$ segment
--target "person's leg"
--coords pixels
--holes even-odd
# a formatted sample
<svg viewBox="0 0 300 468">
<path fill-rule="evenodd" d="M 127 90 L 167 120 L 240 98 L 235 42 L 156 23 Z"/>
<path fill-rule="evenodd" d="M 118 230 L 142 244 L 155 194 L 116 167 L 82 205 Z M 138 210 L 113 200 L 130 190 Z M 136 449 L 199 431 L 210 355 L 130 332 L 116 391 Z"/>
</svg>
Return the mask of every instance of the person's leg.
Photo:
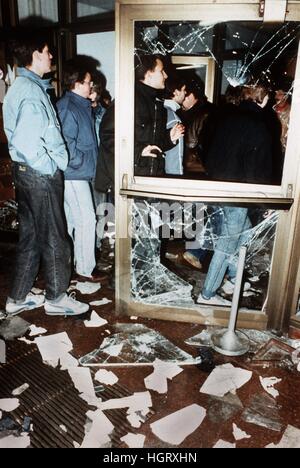
<svg viewBox="0 0 300 468">
<path fill-rule="evenodd" d="M 65 293 L 69 285 L 71 274 L 71 250 L 70 241 L 67 231 L 67 227 L 64 210 L 64 185 L 63 174 L 58 170 L 55 175 L 46 179 L 45 190 L 44 209 L 41 215 L 38 239 L 41 246 L 41 251 L 43 267 L 46 284 L 46 299 L 51 301 L 59 298 Z"/>
<path fill-rule="evenodd" d="M 40 264 L 40 247 L 37 238 L 37 233 L 39 228 L 37 220 L 38 213 L 41 211 L 42 193 L 39 187 L 40 183 L 39 175 L 26 166 L 14 164 L 14 179 L 16 190 L 16 196 L 18 204 L 19 236 L 19 241 L 17 246 L 14 273 L 9 297 L 15 301 L 23 301 L 31 290 L 38 273 Z"/>
<path fill-rule="evenodd" d="M 217 290 L 221 284 L 227 269 L 231 257 L 235 252 L 239 244 L 240 235 L 243 231 L 247 217 L 247 208 L 224 207 L 224 217 L 221 228 L 221 233 L 216 245 L 215 251 L 207 274 L 202 292 L 202 296 L 206 299 L 209 299 L 215 295 Z"/>
<path fill-rule="evenodd" d="M 76 271 L 79 275 L 89 277 L 91 276 L 96 264 L 95 257 L 95 233 L 96 219 L 90 185 L 87 181 L 65 181 L 65 212 L 68 225 L 73 222 L 74 228 L 74 255 Z M 70 222 L 70 215 L 72 219 Z"/>
</svg>

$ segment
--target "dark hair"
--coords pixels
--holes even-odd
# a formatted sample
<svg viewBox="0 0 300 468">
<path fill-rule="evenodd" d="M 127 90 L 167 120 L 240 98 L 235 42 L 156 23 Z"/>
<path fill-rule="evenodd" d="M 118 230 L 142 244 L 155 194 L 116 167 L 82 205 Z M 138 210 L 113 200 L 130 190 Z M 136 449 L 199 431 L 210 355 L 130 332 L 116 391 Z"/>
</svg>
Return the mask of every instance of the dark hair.
<svg viewBox="0 0 300 468">
<path fill-rule="evenodd" d="M 93 81 L 95 82 L 94 83 L 92 87 L 92 92 L 96 92 L 97 96 L 95 101 L 98 103 L 100 102 L 102 91 L 103 93 L 103 88 L 102 83 Z"/>
<path fill-rule="evenodd" d="M 165 93 L 164 97 L 167 99 L 170 99 L 174 97 L 174 94 L 175 90 L 181 90 L 182 88 L 186 83 L 183 77 L 177 76 L 173 76 L 169 77 L 166 81 L 165 86 Z"/>
<path fill-rule="evenodd" d="M 106 89 L 104 89 L 100 97 L 100 101 L 101 105 L 105 108 L 107 108 L 111 105 L 112 99 L 112 98 L 109 91 Z"/>
<path fill-rule="evenodd" d="M 140 56 L 136 56 L 135 59 L 135 76 L 137 81 L 139 81 L 144 80 L 145 76 L 148 71 L 154 71 L 154 70 L 157 65 L 157 60 L 162 60 L 160 61 L 164 62 L 164 60 L 162 56 L 158 55 L 142 55 Z"/>
<path fill-rule="evenodd" d="M 16 62 L 19 67 L 26 67 L 32 65 L 33 58 L 33 54 L 36 50 L 41 53 L 46 46 L 49 45 L 49 39 L 45 37 L 39 37 L 38 35 L 33 37 L 26 36 L 17 40 L 13 41 L 10 46 L 11 52 Z"/>
<path fill-rule="evenodd" d="M 194 95 L 196 99 L 201 100 L 206 99 L 205 93 L 205 89 L 203 81 L 199 78 L 200 79 L 192 79 L 187 82 L 186 87 L 186 93 L 187 95 L 192 94 Z"/>
<path fill-rule="evenodd" d="M 228 85 L 228 86 L 225 93 L 225 99 L 226 103 L 229 103 L 237 106 L 240 104 L 242 96 L 242 90 L 243 90 L 242 86 L 238 86 L 234 87 L 230 85 Z"/>
<path fill-rule="evenodd" d="M 65 65 L 63 75 L 63 86 L 64 90 L 74 90 L 76 82 L 83 83 L 87 74 L 88 73 L 92 74 L 90 70 L 86 68 L 86 66 L 75 59 L 73 59 L 68 61 Z"/>
</svg>

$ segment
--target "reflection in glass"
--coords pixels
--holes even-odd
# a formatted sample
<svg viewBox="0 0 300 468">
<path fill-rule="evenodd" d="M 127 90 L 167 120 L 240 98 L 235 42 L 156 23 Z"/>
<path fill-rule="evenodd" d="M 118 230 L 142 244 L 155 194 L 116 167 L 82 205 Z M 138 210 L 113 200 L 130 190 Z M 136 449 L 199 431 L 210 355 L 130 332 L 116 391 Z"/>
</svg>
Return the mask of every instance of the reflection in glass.
<svg viewBox="0 0 300 468">
<path fill-rule="evenodd" d="M 258 22 L 233 22 L 214 24 L 205 24 L 198 21 L 187 22 L 163 21 L 149 22 L 136 21 L 135 26 L 135 52 L 136 70 L 145 55 L 158 54 L 162 56 L 164 69 L 170 80 L 179 75 L 187 84 L 197 83 L 203 94 L 198 103 L 205 107 L 205 117 L 197 129 L 198 133 L 194 143 L 197 156 L 201 164 L 195 164 L 195 171 L 190 171 L 191 165 L 185 164 L 184 174 L 180 177 L 190 178 L 239 182 L 258 184 L 280 185 L 288 134 L 290 108 L 297 57 L 300 28 L 299 23 L 293 22 L 282 24 L 265 24 Z M 230 85 L 234 89 L 247 86 L 253 88 L 259 85 L 265 85 L 268 96 L 268 102 L 258 99 L 256 94 L 254 98 L 240 88 L 242 101 L 253 101 L 254 105 L 246 107 L 242 102 L 242 114 L 248 116 L 244 120 L 244 127 L 248 129 L 251 121 L 261 120 L 260 130 L 253 127 L 253 135 L 261 134 L 260 151 L 264 142 L 266 150 L 257 155 L 257 160 L 269 159 L 265 165 L 266 177 L 262 179 L 241 174 L 238 178 L 216 174 L 208 168 L 205 159 L 211 156 L 209 142 L 214 140 L 214 124 L 218 121 L 222 107 L 226 102 L 226 91 Z M 175 109 L 177 114 L 186 127 L 186 136 L 191 124 L 190 117 L 184 111 L 185 103 L 182 110 Z M 214 60 L 214 68 L 199 67 L 199 58 Z M 165 99 L 164 93 L 161 89 L 153 99 Z M 148 118 L 153 121 L 153 127 L 158 126 L 152 114 Z M 142 175 L 163 177 L 167 174 L 147 174 Z M 238 152 L 244 154 L 249 150 L 246 148 L 239 148 Z M 186 147 L 191 144 L 185 142 L 184 159 L 186 159 Z M 236 128 L 236 134 L 239 135 L 244 130 Z M 145 144 L 153 145 L 151 138 Z M 162 147 L 164 154 L 170 148 Z M 250 140 L 245 132 L 244 141 Z M 231 127 L 235 128 L 234 119 Z M 166 120 L 166 115 L 160 119 Z"/>
<path fill-rule="evenodd" d="M 185 307 L 193 306 L 197 303 L 217 305 L 231 305 L 239 249 L 242 244 L 247 247 L 247 256 L 245 268 L 244 289 L 240 306 L 260 310 L 266 297 L 278 212 L 256 205 L 239 207 L 235 206 L 185 203 L 146 199 L 134 201 L 132 216 L 132 295 L 135 301 L 151 304 L 169 305 Z"/>
<path fill-rule="evenodd" d="M 40 22 L 35 25 L 41 25 L 41 18 L 46 21 L 47 20 L 51 22 L 58 22 L 58 7 L 57 0 L 18 0 L 18 10 L 19 20 L 22 25 L 24 22 L 28 22 L 31 24 L 35 24 L 35 18 Z"/>
<path fill-rule="evenodd" d="M 78 18 L 95 15 L 103 14 L 107 13 L 112 12 L 114 11 L 115 1 L 113 0 L 77 0 L 77 16 Z"/>
</svg>

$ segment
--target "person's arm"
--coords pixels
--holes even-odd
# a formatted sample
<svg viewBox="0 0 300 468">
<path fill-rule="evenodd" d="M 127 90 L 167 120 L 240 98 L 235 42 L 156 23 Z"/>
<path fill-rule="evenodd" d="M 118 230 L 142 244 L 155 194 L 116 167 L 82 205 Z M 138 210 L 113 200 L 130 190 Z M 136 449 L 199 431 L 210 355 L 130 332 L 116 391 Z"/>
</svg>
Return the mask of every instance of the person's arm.
<svg viewBox="0 0 300 468">
<path fill-rule="evenodd" d="M 84 155 L 84 153 L 77 148 L 77 143 L 79 130 L 79 126 L 76 117 L 73 113 L 68 107 L 62 110 L 58 106 L 58 112 L 61 124 L 63 136 L 67 145 L 68 150 L 69 154 L 69 162 L 68 166 L 73 169 L 76 169 L 82 166 Z"/>
<path fill-rule="evenodd" d="M 10 143 L 13 148 L 21 155 L 26 165 L 33 166 L 39 161 L 46 157 L 52 158 L 61 168 L 65 169 L 67 161 L 65 144 L 61 135 L 57 127 L 53 127 L 53 140 L 51 143 L 51 148 L 48 148 L 47 143 L 45 139 L 47 131 L 49 127 L 49 119 L 46 108 L 40 101 L 31 99 L 24 100 L 19 109 L 16 126 L 11 136 Z"/>
</svg>

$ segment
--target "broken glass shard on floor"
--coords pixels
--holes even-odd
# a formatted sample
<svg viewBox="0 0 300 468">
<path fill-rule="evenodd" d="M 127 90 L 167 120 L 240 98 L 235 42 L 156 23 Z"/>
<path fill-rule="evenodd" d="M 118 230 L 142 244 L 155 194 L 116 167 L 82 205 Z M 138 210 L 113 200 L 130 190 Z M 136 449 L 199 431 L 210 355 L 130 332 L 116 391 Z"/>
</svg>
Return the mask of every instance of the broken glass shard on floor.
<svg viewBox="0 0 300 468">
<path fill-rule="evenodd" d="M 279 412 L 281 408 L 272 397 L 262 394 L 258 394 L 253 397 L 248 408 L 244 411 L 242 415 L 242 419 L 247 422 L 263 427 L 267 428 L 274 431 L 281 431 L 283 426 L 283 421 L 281 420 Z"/>
<path fill-rule="evenodd" d="M 115 327 L 116 333 L 106 338 L 99 348 L 88 354 L 80 359 L 80 364 L 84 366 L 101 366 L 105 365 L 110 366 L 150 365 L 157 359 L 168 362 L 176 363 L 180 365 L 196 364 L 200 361 L 176 346 L 162 335 L 156 331 L 140 324 L 117 324 Z M 115 355 L 116 347 L 120 350 L 119 354 Z"/>
</svg>

